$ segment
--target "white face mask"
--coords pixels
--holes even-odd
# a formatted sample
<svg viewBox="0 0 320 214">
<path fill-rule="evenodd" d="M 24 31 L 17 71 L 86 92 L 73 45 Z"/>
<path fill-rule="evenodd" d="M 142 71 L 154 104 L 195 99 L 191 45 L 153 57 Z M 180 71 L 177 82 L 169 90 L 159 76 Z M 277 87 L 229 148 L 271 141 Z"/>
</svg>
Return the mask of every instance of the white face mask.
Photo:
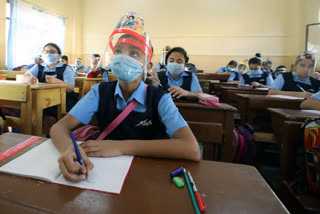
<svg viewBox="0 0 320 214">
<path fill-rule="evenodd" d="M 184 64 L 174 63 L 168 63 L 167 65 L 167 69 L 169 73 L 173 76 L 179 76 L 183 71 L 184 73 Z"/>
</svg>

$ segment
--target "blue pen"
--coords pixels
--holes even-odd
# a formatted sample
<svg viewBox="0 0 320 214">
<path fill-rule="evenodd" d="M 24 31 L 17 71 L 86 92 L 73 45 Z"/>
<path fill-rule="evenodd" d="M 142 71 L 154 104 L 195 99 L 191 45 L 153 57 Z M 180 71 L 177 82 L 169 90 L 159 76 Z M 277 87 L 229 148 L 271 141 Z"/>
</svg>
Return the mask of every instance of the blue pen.
<svg viewBox="0 0 320 214">
<path fill-rule="evenodd" d="M 306 91 L 298 84 L 296 84 L 298 88 L 302 90 L 304 92 Z"/>
<path fill-rule="evenodd" d="M 74 134 L 71 132 L 70 134 L 73 144 L 77 157 L 78 161 L 82 167 L 83 166 L 85 169 L 86 167 L 86 165 L 85 165 L 82 157 L 80 153 L 78 145 L 75 138 Z M 87 175 L 86 173 L 86 177 L 87 179 Z"/>
</svg>

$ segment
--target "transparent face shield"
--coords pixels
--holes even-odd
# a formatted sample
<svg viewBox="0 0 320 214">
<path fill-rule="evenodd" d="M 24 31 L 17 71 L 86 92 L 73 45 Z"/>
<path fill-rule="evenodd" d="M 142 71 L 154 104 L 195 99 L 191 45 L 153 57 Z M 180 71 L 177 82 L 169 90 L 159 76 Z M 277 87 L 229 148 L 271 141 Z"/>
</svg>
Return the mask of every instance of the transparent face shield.
<svg viewBox="0 0 320 214">
<path fill-rule="evenodd" d="M 124 59 L 128 65 L 125 67 L 123 67 L 125 73 L 128 68 L 128 75 L 133 75 L 133 70 L 140 66 L 142 70 L 142 80 L 145 81 L 148 70 L 148 65 L 151 61 L 152 55 L 152 48 L 150 40 L 148 36 L 144 31 L 144 25 L 143 20 L 138 14 L 130 12 L 126 14 L 118 23 L 115 29 L 112 33 L 109 38 L 108 43 L 102 55 L 98 66 L 100 65 L 102 60 L 106 60 L 107 65 L 111 65 L 111 72 L 112 70 L 112 66 L 116 60 L 120 58 Z"/>
<path fill-rule="evenodd" d="M 315 74 L 316 64 L 316 60 L 312 54 L 308 53 L 306 54 L 305 52 L 305 54 L 298 56 L 295 62 L 295 72 L 299 73 L 300 75 L 307 76 L 313 76 L 314 78 Z"/>
</svg>

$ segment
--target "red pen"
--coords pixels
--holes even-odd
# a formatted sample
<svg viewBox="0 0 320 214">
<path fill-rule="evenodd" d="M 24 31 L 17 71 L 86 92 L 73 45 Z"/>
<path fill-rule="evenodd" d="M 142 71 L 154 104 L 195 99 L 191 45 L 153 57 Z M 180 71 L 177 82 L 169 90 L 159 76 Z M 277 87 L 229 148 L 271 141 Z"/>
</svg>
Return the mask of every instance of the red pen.
<svg viewBox="0 0 320 214">
<path fill-rule="evenodd" d="M 202 197 L 199 193 L 196 187 L 196 185 L 191 175 L 191 173 L 188 169 L 187 172 L 187 173 L 194 192 L 194 195 L 196 199 L 200 212 L 204 212 L 206 207 L 206 205 Z"/>
</svg>

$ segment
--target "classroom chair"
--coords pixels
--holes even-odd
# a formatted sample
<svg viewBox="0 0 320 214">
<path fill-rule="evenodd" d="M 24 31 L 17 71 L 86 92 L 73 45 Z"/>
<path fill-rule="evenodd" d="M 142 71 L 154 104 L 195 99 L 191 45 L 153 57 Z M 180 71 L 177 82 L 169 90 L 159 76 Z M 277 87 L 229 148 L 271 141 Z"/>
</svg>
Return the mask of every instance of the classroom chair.
<svg viewBox="0 0 320 214">
<path fill-rule="evenodd" d="M 221 158 L 221 153 L 220 155 L 221 148 L 223 141 L 223 127 L 221 123 L 201 122 L 191 121 L 187 121 L 187 122 L 189 126 L 196 138 L 198 142 L 204 143 L 203 144 L 203 159 L 206 160 L 220 160 Z"/>
<path fill-rule="evenodd" d="M 30 84 L 20 84 L 0 83 L 0 107 L 11 108 L 20 110 L 20 117 L 6 116 L 6 120 L 0 119 L 0 126 L 8 126 L 20 129 L 20 133 L 27 134 L 32 134 L 32 117 L 31 119 L 32 111 L 32 95 L 31 91 Z"/>
</svg>

